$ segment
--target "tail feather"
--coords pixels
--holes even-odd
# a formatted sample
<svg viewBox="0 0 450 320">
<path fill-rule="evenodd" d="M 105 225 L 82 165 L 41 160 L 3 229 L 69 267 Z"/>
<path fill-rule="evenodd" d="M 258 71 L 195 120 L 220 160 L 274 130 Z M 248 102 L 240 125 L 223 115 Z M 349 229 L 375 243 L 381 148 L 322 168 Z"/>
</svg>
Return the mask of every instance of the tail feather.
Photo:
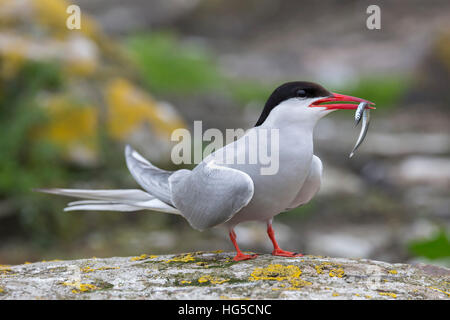
<svg viewBox="0 0 450 320">
<path fill-rule="evenodd" d="M 85 204 L 114 204 L 114 202 L 113 201 L 95 200 L 77 200 L 79 201 L 75 201 L 68 203 L 68 206 L 87 205 Z"/>
<path fill-rule="evenodd" d="M 56 188 L 52 189 L 36 189 L 35 191 L 46 193 L 82 198 L 89 199 L 70 202 L 64 211 L 89 210 L 106 211 L 122 211 L 126 212 L 144 210 L 150 210 L 175 214 L 181 214 L 177 209 L 163 202 L 151 195 L 141 190 L 135 189 L 98 190 L 68 189 L 63 189 Z"/>
<path fill-rule="evenodd" d="M 81 205 L 69 206 L 64 209 L 64 211 L 68 212 L 69 211 L 111 211 L 130 212 L 142 210 L 144 209 L 130 205 L 117 203 L 115 204 L 89 204 Z"/>
<path fill-rule="evenodd" d="M 111 201 L 122 200 L 145 201 L 150 200 L 155 198 L 148 193 L 138 189 L 123 189 L 105 190 L 99 189 L 95 190 L 85 189 L 75 189 L 53 188 L 47 189 L 35 189 L 34 191 L 52 194 L 69 196 L 74 197 L 91 199 L 98 200 L 113 200 Z"/>
</svg>

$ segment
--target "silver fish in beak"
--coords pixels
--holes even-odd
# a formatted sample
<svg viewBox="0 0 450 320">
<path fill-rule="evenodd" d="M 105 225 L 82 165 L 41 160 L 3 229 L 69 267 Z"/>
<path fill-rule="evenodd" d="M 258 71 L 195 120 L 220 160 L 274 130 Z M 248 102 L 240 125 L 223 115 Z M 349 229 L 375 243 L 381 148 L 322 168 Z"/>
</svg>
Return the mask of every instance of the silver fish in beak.
<svg viewBox="0 0 450 320">
<path fill-rule="evenodd" d="M 368 105 L 369 104 L 365 102 L 361 102 L 358 106 L 355 112 L 355 127 L 359 124 L 362 115 L 364 110 L 365 110 Z"/>
<path fill-rule="evenodd" d="M 349 159 L 353 157 L 354 153 L 360 145 L 361 145 L 365 138 L 369 127 L 370 119 L 370 109 L 365 107 L 369 106 L 367 105 L 369 104 L 365 102 L 361 102 L 356 110 L 355 115 L 355 124 L 357 127 L 362 117 L 362 127 L 357 141 L 354 147 L 349 156 Z"/>
</svg>

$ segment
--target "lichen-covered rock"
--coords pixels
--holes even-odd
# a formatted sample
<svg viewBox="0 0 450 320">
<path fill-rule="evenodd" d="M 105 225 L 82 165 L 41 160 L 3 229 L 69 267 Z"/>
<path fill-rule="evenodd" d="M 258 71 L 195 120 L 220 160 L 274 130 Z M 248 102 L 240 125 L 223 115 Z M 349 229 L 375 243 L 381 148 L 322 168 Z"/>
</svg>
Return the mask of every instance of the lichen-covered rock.
<svg viewBox="0 0 450 320">
<path fill-rule="evenodd" d="M 310 256 L 295 258 L 285 258 L 262 255 L 254 260 L 236 262 L 232 260 L 234 253 L 210 252 L 197 252 L 184 254 L 159 256 L 144 254 L 140 256 L 102 259 L 96 258 L 68 261 L 46 261 L 13 266 L 0 266 L 0 299 L 450 299 L 450 269 L 427 265 L 392 264 L 364 259 L 351 259 Z"/>
</svg>

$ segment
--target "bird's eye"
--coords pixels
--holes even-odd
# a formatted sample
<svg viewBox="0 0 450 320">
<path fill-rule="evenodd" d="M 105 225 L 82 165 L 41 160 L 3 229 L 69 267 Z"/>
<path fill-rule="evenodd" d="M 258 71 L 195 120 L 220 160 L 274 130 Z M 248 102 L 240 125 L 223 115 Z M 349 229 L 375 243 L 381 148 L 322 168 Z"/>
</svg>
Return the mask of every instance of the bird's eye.
<svg viewBox="0 0 450 320">
<path fill-rule="evenodd" d="M 301 98 L 305 98 L 306 96 L 306 91 L 302 89 L 300 89 L 296 91 L 296 96 Z"/>
</svg>

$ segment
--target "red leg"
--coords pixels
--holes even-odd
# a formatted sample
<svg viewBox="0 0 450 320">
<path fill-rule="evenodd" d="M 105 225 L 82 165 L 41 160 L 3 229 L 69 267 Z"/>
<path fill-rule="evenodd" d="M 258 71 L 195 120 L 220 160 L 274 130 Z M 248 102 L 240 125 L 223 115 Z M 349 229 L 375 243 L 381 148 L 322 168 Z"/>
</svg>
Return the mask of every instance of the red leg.
<svg viewBox="0 0 450 320">
<path fill-rule="evenodd" d="M 303 254 L 286 251 L 281 249 L 276 241 L 274 231 L 272 227 L 272 222 L 270 219 L 267 224 L 267 233 L 273 244 L 274 248 L 272 255 L 276 256 L 291 257 L 299 257 L 303 256 Z"/>
<path fill-rule="evenodd" d="M 236 256 L 232 259 L 235 261 L 239 261 L 253 259 L 257 257 L 257 255 L 256 254 L 252 255 L 247 255 L 242 253 L 237 244 L 236 239 L 236 235 L 233 229 L 231 229 L 229 233 L 230 238 L 237 252 Z"/>
</svg>

